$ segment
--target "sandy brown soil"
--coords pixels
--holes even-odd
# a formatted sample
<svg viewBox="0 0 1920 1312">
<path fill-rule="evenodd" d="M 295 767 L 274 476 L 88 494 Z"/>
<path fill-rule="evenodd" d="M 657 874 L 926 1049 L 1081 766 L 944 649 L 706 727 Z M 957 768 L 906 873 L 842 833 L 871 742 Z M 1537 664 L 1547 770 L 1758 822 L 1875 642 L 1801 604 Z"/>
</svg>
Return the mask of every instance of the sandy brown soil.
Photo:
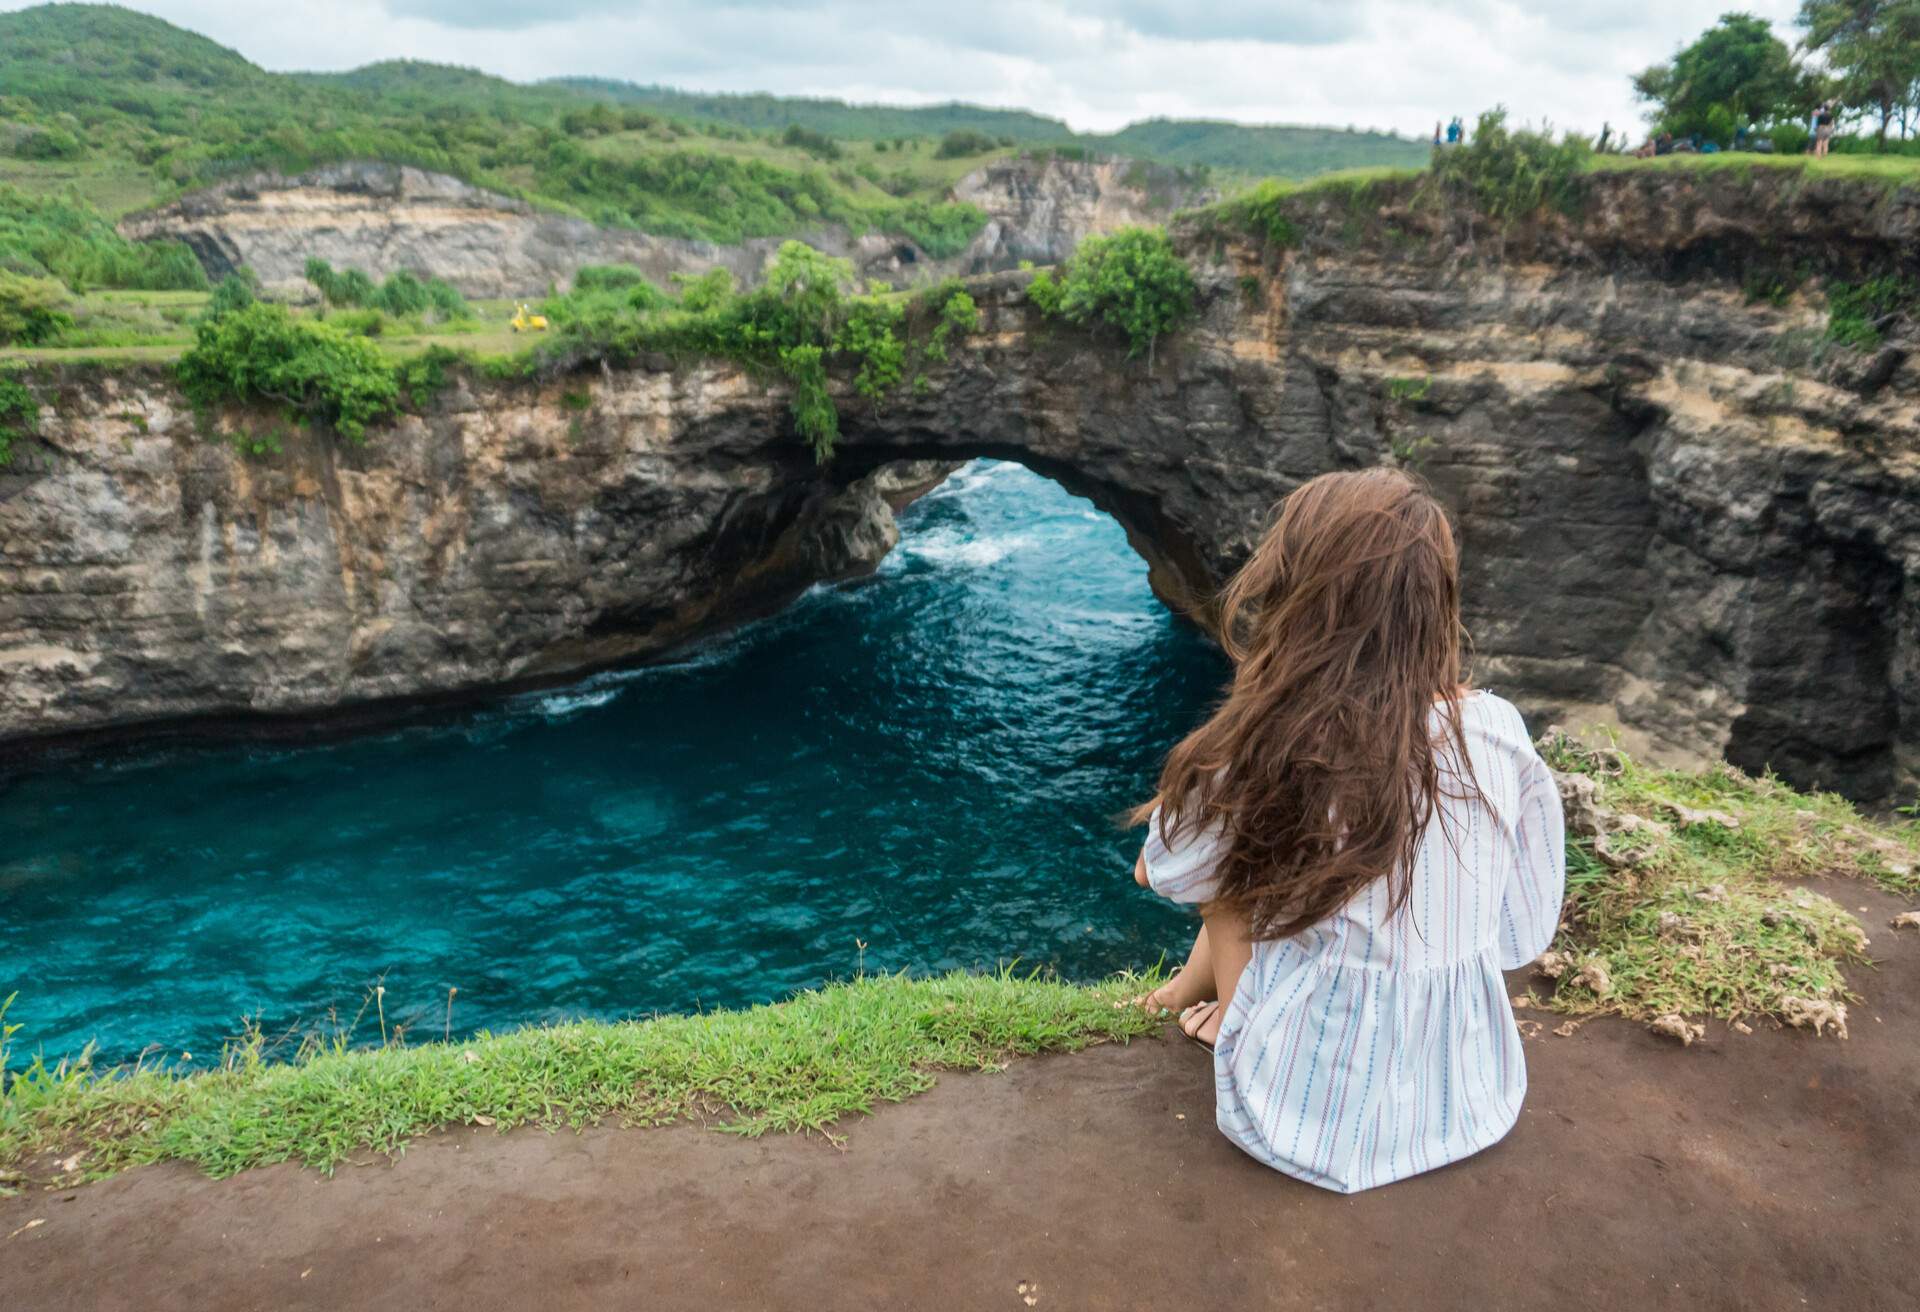
<svg viewBox="0 0 1920 1312">
<path fill-rule="evenodd" d="M 1850 887 L 1839 893 L 1864 906 L 1881 968 L 1861 976 L 1848 1042 L 1764 1029 L 1748 1038 L 1716 1028 L 1690 1051 L 1624 1023 L 1590 1023 L 1569 1039 L 1543 1033 L 1528 1044 L 1533 1087 L 1520 1125 L 1505 1142 L 1465 1164 L 1349 1199 L 1289 1181 L 1241 1156 L 1213 1131 L 1205 1055 L 1177 1039 L 1023 1062 L 1004 1075 L 947 1077 L 929 1094 L 849 1126 L 844 1151 L 814 1137 L 746 1141 L 696 1128 L 569 1133 L 454 1131 L 333 1178 L 282 1166 L 215 1183 L 182 1164 L 143 1169 L 97 1185 L 0 1201 L 0 1305 L 9 1311 L 194 1309 L 793 1308 L 1547 1308 L 1914 1309 L 1920 1297 L 1920 933 L 1886 929 L 1894 902 Z"/>
</svg>

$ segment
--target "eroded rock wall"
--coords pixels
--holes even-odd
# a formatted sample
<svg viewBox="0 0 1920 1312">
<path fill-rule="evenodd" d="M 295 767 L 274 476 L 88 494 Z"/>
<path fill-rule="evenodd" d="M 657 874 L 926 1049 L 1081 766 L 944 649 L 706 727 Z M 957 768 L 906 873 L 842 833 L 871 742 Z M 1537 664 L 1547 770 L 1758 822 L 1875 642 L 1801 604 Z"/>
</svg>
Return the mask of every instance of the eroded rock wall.
<svg viewBox="0 0 1920 1312">
<path fill-rule="evenodd" d="M 851 482 L 818 479 L 803 448 L 774 441 L 784 404 L 730 369 L 623 373 L 595 380 L 585 410 L 561 395 L 561 386 L 478 389 L 463 381 L 441 395 L 431 414 L 386 427 L 364 448 L 288 428 L 273 414 L 227 413 L 216 422 L 223 431 L 279 432 L 284 449 L 265 460 L 243 455 L 194 416 L 160 371 L 88 377 L 60 386 L 42 436 L 0 486 L 0 736 L 43 734 L 189 717 L 323 712 L 507 685 L 643 657 L 781 605 L 813 581 L 871 570 L 898 539 L 889 507 L 938 482 L 948 466 L 892 466 Z"/>
<path fill-rule="evenodd" d="M 471 297 L 535 296 L 569 283 L 576 269 L 589 264 L 632 263 L 663 285 L 674 275 L 724 267 L 745 283 L 755 281 L 785 238 L 761 238 L 731 246 L 606 227 L 548 212 L 443 175 L 387 164 L 346 162 L 292 177 L 264 174 L 237 179 L 121 221 L 120 230 L 132 239 L 176 239 L 188 243 L 214 278 L 246 265 L 277 295 L 309 295 L 303 271 L 309 257 L 381 278 L 400 270 L 443 277 Z M 937 260 L 907 239 L 876 233 L 855 235 L 831 224 L 796 236 L 819 249 L 853 260 L 864 277 L 905 285 L 925 278 L 1011 269 L 1023 258 L 1046 264 L 1065 257 L 1083 237 L 1130 224 L 1163 222 L 1177 207 L 1202 198 L 1175 173 L 1122 160 L 1051 160 L 999 162 L 963 178 L 954 195 L 985 210 L 989 223 L 959 255 Z"/>
</svg>

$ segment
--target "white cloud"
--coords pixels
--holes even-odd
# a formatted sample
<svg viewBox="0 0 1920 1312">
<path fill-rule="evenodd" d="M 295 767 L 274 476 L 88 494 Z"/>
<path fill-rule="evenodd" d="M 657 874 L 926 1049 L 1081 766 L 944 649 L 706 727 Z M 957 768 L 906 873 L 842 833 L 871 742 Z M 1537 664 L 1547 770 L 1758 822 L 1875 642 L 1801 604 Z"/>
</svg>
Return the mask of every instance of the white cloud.
<svg viewBox="0 0 1920 1312">
<path fill-rule="evenodd" d="M 1050 113 L 1084 129 L 1110 129 L 1152 115 L 1381 127 L 1423 136 L 1438 119 L 1503 103 L 1521 120 L 1596 130 L 1603 120 L 1631 128 L 1641 121 L 1627 79 L 1715 22 L 1730 0 L 1368 0 L 1283 4 L 1262 0 L 977 0 L 970 4 L 885 3 L 880 0 L 514 0 L 281 0 L 269 7 L 242 0 L 137 0 L 134 6 L 200 32 L 273 69 L 343 69 L 379 59 L 406 57 L 473 66 L 519 80 L 579 73 L 721 91 L 766 91 L 905 103 L 958 99 Z M 1744 8 L 1784 25 L 1798 8 L 1796 0 L 1752 0 Z"/>
</svg>

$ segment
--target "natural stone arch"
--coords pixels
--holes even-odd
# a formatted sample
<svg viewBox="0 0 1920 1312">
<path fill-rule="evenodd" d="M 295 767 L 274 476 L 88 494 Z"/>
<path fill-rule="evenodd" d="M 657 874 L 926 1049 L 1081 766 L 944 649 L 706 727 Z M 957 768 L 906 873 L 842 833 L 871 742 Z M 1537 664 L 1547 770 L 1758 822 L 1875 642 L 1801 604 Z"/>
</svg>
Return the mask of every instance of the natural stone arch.
<svg viewBox="0 0 1920 1312">
<path fill-rule="evenodd" d="M 188 407 L 162 372 L 74 373 L 56 381 L 39 461 L 2 488 L 0 737 L 15 739 L 229 714 L 270 722 L 567 679 L 594 667 L 646 658 L 779 605 L 810 582 L 870 566 L 891 540 L 876 470 L 903 460 L 1014 459 L 1088 498 L 1121 522 L 1169 604 L 1194 614 L 1250 547 L 1275 501 L 1315 473 L 1397 459 L 1428 475 L 1459 518 L 1480 676 L 1541 720 L 1610 720 L 1666 755 L 1721 755 L 1873 799 L 1903 795 L 1920 779 L 1920 662 L 1906 562 L 1920 559 L 1911 474 L 1856 442 L 1866 401 L 1826 380 L 1792 376 L 1749 348 L 1773 310 L 1712 286 L 1678 291 L 1661 273 L 1563 263 L 1482 267 L 1356 251 L 1279 255 L 1227 242 L 1191 249 L 1202 280 L 1201 320 L 1146 363 L 1034 316 L 1017 273 L 973 283 L 985 324 L 929 381 L 872 407 L 843 389 L 840 453 L 821 467 L 793 436 L 786 395 L 736 366 L 655 361 L 544 384 L 463 376 L 429 408 L 352 447 L 300 433 L 277 459 L 257 464 L 196 435 Z M 1891 449 L 1920 445 L 1912 370 L 1875 381 L 1873 439 Z M 585 412 L 563 400 L 585 386 Z"/>
</svg>

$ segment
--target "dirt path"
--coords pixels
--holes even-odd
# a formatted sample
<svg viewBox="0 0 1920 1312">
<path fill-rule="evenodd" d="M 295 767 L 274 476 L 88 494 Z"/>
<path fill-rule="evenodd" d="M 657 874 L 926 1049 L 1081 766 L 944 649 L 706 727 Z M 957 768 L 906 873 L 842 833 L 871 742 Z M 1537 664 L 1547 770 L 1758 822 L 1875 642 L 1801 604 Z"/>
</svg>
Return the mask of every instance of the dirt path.
<svg viewBox="0 0 1920 1312">
<path fill-rule="evenodd" d="M 1913 1309 L 1920 1297 L 1920 934 L 1887 930 L 1891 901 L 1863 893 L 1881 969 L 1861 977 L 1849 1042 L 1764 1030 L 1748 1038 L 1716 1030 L 1689 1052 L 1628 1025 L 1601 1023 L 1528 1042 L 1533 1085 L 1521 1124 L 1504 1143 L 1466 1164 L 1348 1199 L 1281 1178 L 1240 1155 L 1213 1131 L 1205 1055 L 1183 1041 L 1150 1042 L 1020 1063 L 1005 1075 L 948 1077 L 932 1093 L 850 1126 L 844 1152 L 816 1139 L 743 1140 L 698 1129 L 544 1134 L 458 1131 L 418 1144 L 396 1163 L 344 1168 L 335 1179 L 282 1166 L 215 1183 L 180 1165 L 140 1170 L 95 1186 L 0 1201 L 0 1305 L 9 1311 L 226 1309 L 761 1308 L 1518 1308 Z"/>
</svg>

